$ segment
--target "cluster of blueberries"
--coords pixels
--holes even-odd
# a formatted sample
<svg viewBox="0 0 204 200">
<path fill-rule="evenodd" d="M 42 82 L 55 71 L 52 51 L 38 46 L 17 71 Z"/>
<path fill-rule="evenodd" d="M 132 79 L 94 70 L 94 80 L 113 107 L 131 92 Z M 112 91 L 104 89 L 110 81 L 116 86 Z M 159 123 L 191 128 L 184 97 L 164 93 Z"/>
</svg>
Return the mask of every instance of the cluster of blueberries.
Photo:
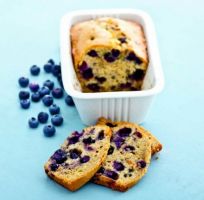
<svg viewBox="0 0 204 200">
<path fill-rule="evenodd" d="M 29 91 L 21 90 L 19 93 L 20 104 L 23 109 L 27 109 L 30 107 L 31 101 L 34 102 L 38 102 L 41 100 L 46 107 L 49 107 L 49 112 L 51 116 L 51 121 L 52 125 L 45 125 L 43 129 L 44 135 L 48 137 L 50 137 L 54 135 L 56 131 L 55 126 L 60 126 L 63 122 L 63 118 L 60 114 L 60 107 L 55 104 L 54 103 L 54 98 L 59 99 L 63 97 L 64 95 L 64 89 L 62 81 L 61 72 L 61 66 L 56 64 L 55 63 L 51 58 L 44 66 L 44 70 L 46 73 L 50 73 L 55 77 L 56 77 L 61 87 L 54 88 L 54 82 L 50 80 L 46 80 L 41 88 L 38 83 L 30 83 L 29 79 L 25 77 L 20 77 L 18 80 L 20 87 L 25 88 L 29 87 L 29 88 L 31 92 L 31 95 Z M 43 124 L 47 123 L 49 117 L 48 113 L 44 112 L 40 112 L 37 117 L 38 118 L 32 117 L 28 122 L 30 128 L 37 128 L 39 124 L 39 123 Z M 31 66 L 30 71 L 31 75 L 36 76 L 40 75 L 40 69 L 41 68 L 36 65 L 32 65 L 34 66 Z M 68 106 L 74 106 L 74 103 L 71 96 L 67 95 L 66 94 L 65 101 Z"/>
</svg>

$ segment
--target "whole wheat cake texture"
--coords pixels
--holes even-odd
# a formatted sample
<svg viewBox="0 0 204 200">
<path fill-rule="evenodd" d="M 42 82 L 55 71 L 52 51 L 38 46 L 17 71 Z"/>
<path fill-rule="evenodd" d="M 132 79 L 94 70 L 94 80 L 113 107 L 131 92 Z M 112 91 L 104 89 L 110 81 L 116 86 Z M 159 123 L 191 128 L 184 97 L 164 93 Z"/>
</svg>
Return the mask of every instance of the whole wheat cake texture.
<svg viewBox="0 0 204 200">
<path fill-rule="evenodd" d="M 146 42 L 143 30 L 140 24 L 136 22 L 119 19 L 117 18 L 104 17 L 78 23 L 72 26 L 71 31 L 71 37 L 72 53 L 75 71 L 83 92 L 96 92 L 119 91 L 130 91 L 141 90 L 144 77 L 149 63 Z"/>
<path fill-rule="evenodd" d="M 151 144 L 149 139 L 140 127 L 136 127 L 134 124 L 128 123 L 123 123 L 111 128 L 112 132 L 111 144 L 105 162 L 103 162 L 102 166 L 95 175 L 92 180 L 96 183 L 102 185 L 109 187 L 115 190 L 123 191 L 127 190 L 138 182 L 145 174 L 150 163 L 151 157 Z"/>
<path fill-rule="evenodd" d="M 74 131 L 65 141 L 61 147 L 55 152 L 45 164 L 44 168 L 46 173 L 49 177 L 69 190 L 74 191 L 78 189 L 91 179 L 93 176 L 99 169 L 101 165 L 105 160 L 110 145 L 111 129 L 107 126 L 101 125 L 97 125 L 86 128 L 81 132 Z"/>
<path fill-rule="evenodd" d="M 147 136 L 149 139 L 151 144 L 151 148 L 152 154 L 153 155 L 158 152 L 162 150 L 162 145 L 157 138 L 153 135 L 147 130 L 145 128 L 134 123 L 125 122 L 121 121 L 115 121 L 115 122 L 110 120 L 103 117 L 101 117 L 100 119 L 99 117 L 97 124 L 104 125 L 106 125 L 110 127 L 115 127 L 123 124 L 127 124 L 127 123 L 131 124 L 137 128 L 139 128 L 143 134 L 147 135 Z"/>
</svg>

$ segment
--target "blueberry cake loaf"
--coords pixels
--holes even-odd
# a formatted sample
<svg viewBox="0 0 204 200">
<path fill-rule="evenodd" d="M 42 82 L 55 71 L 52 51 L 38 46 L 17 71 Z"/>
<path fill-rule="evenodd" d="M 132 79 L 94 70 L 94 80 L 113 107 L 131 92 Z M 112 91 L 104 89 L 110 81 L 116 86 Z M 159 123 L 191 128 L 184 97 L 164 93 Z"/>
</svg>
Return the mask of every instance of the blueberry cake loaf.
<svg viewBox="0 0 204 200">
<path fill-rule="evenodd" d="M 111 18 L 103 17 L 105 18 L 100 18 L 75 24 L 71 29 L 72 54 L 76 73 L 83 92 L 96 92 L 141 90 L 143 80 L 147 69 L 148 63 L 147 47 L 142 27 L 138 23 L 115 18 Z"/>
<path fill-rule="evenodd" d="M 152 154 L 153 155 L 158 152 L 162 150 L 162 145 L 156 137 L 152 135 L 149 131 L 144 128 L 143 127 L 133 123 L 129 123 L 135 126 L 137 128 L 139 127 L 141 129 L 142 133 L 144 133 L 149 139 L 151 144 L 151 148 Z M 127 122 L 114 122 L 103 117 L 102 117 L 98 120 L 97 124 L 104 125 L 106 125 L 110 127 L 117 127 L 118 125 L 127 124 Z"/>
<path fill-rule="evenodd" d="M 86 128 L 80 133 L 76 131 L 72 133 L 70 137 L 68 137 L 64 143 L 50 158 L 47 162 L 44 167 L 46 172 L 48 176 L 60 184 L 72 191 L 76 190 L 90 180 L 93 176 L 99 169 L 102 163 L 105 159 L 110 145 L 111 130 L 108 126 L 99 125 Z"/>
<path fill-rule="evenodd" d="M 92 179 L 95 183 L 109 187 L 115 190 L 125 191 L 131 187 L 135 184 L 144 176 L 147 171 L 148 166 L 150 162 L 151 156 L 151 144 L 148 138 L 139 127 L 137 128 L 133 125 L 129 123 L 124 123 L 112 128 L 112 133 L 111 144 L 105 161 L 102 166 Z"/>
</svg>

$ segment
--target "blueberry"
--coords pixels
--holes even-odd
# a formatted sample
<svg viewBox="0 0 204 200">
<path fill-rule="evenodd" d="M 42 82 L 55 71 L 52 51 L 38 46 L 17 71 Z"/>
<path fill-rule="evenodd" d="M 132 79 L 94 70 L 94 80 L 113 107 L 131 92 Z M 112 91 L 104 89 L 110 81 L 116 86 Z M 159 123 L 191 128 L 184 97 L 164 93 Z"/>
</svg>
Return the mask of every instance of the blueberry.
<svg viewBox="0 0 204 200">
<path fill-rule="evenodd" d="M 59 114 L 55 114 L 57 115 L 54 115 L 51 119 L 52 124 L 55 126 L 60 126 L 63 122 L 63 117 Z"/>
<path fill-rule="evenodd" d="M 46 80 L 43 84 L 43 86 L 44 86 L 50 89 L 51 90 L 52 90 L 54 86 L 54 82 L 50 80 Z"/>
<path fill-rule="evenodd" d="M 42 99 L 42 101 L 44 105 L 49 107 L 49 106 L 53 104 L 53 97 L 49 95 L 45 95 Z"/>
<path fill-rule="evenodd" d="M 49 95 L 50 93 L 50 91 L 48 87 L 44 86 L 40 88 L 39 91 L 41 97 L 46 96 L 44 95 Z"/>
<path fill-rule="evenodd" d="M 110 63 L 115 61 L 115 59 L 112 54 L 113 53 L 108 52 L 104 54 L 104 59 L 108 62 Z"/>
<path fill-rule="evenodd" d="M 50 137 L 54 136 L 54 135 L 56 131 L 55 127 L 51 125 L 45 125 L 43 129 L 43 132 L 46 137 Z"/>
<path fill-rule="evenodd" d="M 27 91 L 20 91 L 19 94 L 19 99 L 24 100 L 22 99 L 26 100 L 24 99 L 29 99 L 30 95 L 31 94 Z"/>
<path fill-rule="evenodd" d="M 115 125 L 109 122 L 107 122 L 106 125 L 112 128 L 112 127 L 116 127 L 118 125 Z"/>
<path fill-rule="evenodd" d="M 108 151 L 108 155 L 111 155 L 114 151 L 114 147 L 112 146 L 111 145 Z"/>
<path fill-rule="evenodd" d="M 106 168 L 102 167 L 96 172 L 98 173 L 102 173 L 102 175 L 105 171 L 105 169 Z"/>
<path fill-rule="evenodd" d="M 145 74 L 144 70 L 140 69 L 137 69 L 133 74 L 129 75 L 129 79 L 130 78 L 134 80 L 143 80 Z"/>
<path fill-rule="evenodd" d="M 35 118 L 33 117 L 29 119 L 28 123 L 30 128 L 37 128 L 39 124 L 38 120 Z"/>
<path fill-rule="evenodd" d="M 134 151 L 135 149 L 135 147 L 130 145 L 128 145 L 124 147 L 124 150 L 127 151 Z"/>
<path fill-rule="evenodd" d="M 131 83 L 127 82 L 128 83 L 124 83 L 120 84 L 120 86 L 123 90 L 124 89 L 131 87 Z"/>
<path fill-rule="evenodd" d="M 118 130 L 117 133 L 120 137 L 128 137 L 130 134 L 132 130 L 131 129 L 131 128 L 124 127 L 124 128 Z"/>
<path fill-rule="evenodd" d="M 83 141 L 84 144 L 90 144 L 95 143 L 95 140 L 90 137 L 86 138 L 84 138 Z"/>
<path fill-rule="evenodd" d="M 126 168 L 125 167 L 121 162 L 115 161 L 114 160 L 113 167 L 118 171 L 122 171 Z"/>
<path fill-rule="evenodd" d="M 106 78 L 104 77 L 95 77 L 96 80 L 100 83 L 102 83 L 106 81 Z"/>
<path fill-rule="evenodd" d="M 20 104 L 23 109 L 28 109 L 30 106 L 30 100 L 28 99 L 22 99 L 21 101 L 20 99 Z"/>
<path fill-rule="evenodd" d="M 36 93 L 32 93 L 31 98 L 33 102 L 39 102 L 41 98 L 40 95 L 40 93 L 38 92 L 34 92 Z"/>
<path fill-rule="evenodd" d="M 117 180 L 119 177 L 118 173 L 114 171 L 109 170 L 105 170 L 104 174 L 108 177 L 114 180 Z"/>
<path fill-rule="evenodd" d="M 31 83 L 30 82 L 29 87 L 32 92 L 37 92 L 39 89 L 39 84 L 35 83 Z"/>
<path fill-rule="evenodd" d="M 52 59 L 50 59 L 46 62 L 51 64 L 54 65 L 55 63 L 53 59 Z"/>
<path fill-rule="evenodd" d="M 135 61 L 135 63 L 137 63 L 139 65 L 143 62 L 136 56 L 134 52 L 130 52 L 126 58 L 127 60 L 131 61 Z"/>
<path fill-rule="evenodd" d="M 117 49 L 112 49 L 112 51 L 111 52 L 113 57 L 116 58 L 120 55 L 120 51 Z"/>
<path fill-rule="evenodd" d="M 20 77 L 18 81 L 19 85 L 22 87 L 27 87 L 29 83 L 29 79 L 25 77 Z"/>
<path fill-rule="evenodd" d="M 126 38 L 124 37 L 119 38 L 117 39 L 122 43 L 127 43 Z"/>
<path fill-rule="evenodd" d="M 50 168 L 52 171 L 56 171 L 58 169 L 59 165 L 60 164 L 53 163 L 51 165 L 50 163 Z"/>
<path fill-rule="evenodd" d="M 82 75 L 84 79 L 89 79 L 93 77 L 93 73 L 91 68 L 88 68 L 82 72 Z"/>
<path fill-rule="evenodd" d="M 32 75 L 36 76 L 40 73 L 40 69 L 37 65 L 33 65 L 32 67 L 31 65 L 30 71 Z"/>
<path fill-rule="evenodd" d="M 61 149 L 59 149 L 56 151 L 55 152 L 51 157 L 52 160 L 56 161 L 57 164 L 62 164 L 63 162 L 67 160 L 67 156 L 65 151 Z"/>
<path fill-rule="evenodd" d="M 58 76 L 58 74 L 61 74 L 61 66 L 59 65 L 53 65 L 52 69 L 52 73 L 54 76 Z"/>
<path fill-rule="evenodd" d="M 51 115 L 55 115 L 60 113 L 60 107 L 55 104 L 54 104 L 49 107 L 49 111 Z"/>
<path fill-rule="evenodd" d="M 68 138 L 68 144 L 74 144 L 78 142 L 80 137 L 84 134 L 82 133 L 84 132 L 80 133 L 76 131 L 73 133 L 72 132 L 72 136 Z"/>
<path fill-rule="evenodd" d="M 45 72 L 47 73 L 51 73 L 52 72 L 53 64 L 49 63 L 46 63 L 43 67 Z"/>
<path fill-rule="evenodd" d="M 82 152 L 76 149 L 72 149 L 71 151 L 70 149 L 70 158 L 72 159 L 76 159 L 80 157 L 81 153 Z"/>
<path fill-rule="evenodd" d="M 38 121 L 41 123 L 46 123 L 49 117 L 49 115 L 45 112 L 40 112 L 38 115 Z"/>
<path fill-rule="evenodd" d="M 92 84 L 88 84 L 87 87 L 88 88 L 93 91 L 96 92 L 100 90 L 100 88 L 98 84 L 96 83 L 90 83 Z"/>
<path fill-rule="evenodd" d="M 114 142 L 118 150 L 121 146 L 122 146 L 125 140 L 121 137 L 117 136 L 115 137 L 114 137 L 112 141 Z"/>
<path fill-rule="evenodd" d="M 142 134 L 140 132 L 136 131 L 134 134 L 139 138 L 142 138 Z"/>
<path fill-rule="evenodd" d="M 90 157 L 88 156 L 83 156 L 80 160 L 81 163 L 85 163 L 89 161 L 90 159 Z"/>
<path fill-rule="evenodd" d="M 145 168 L 146 166 L 146 162 L 143 160 L 139 160 L 141 161 L 137 161 L 137 166 L 140 168 Z"/>
<path fill-rule="evenodd" d="M 52 95 L 53 97 L 58 99 L 62 97 L 63 97 L 63 89 L 61 88 L 54 88 L 52 91 Z"/>
<path fill-rule="evenodd" d="M 98 140 L 100 140 L 104 139 L 104 132 L 105 131 L 101 130 L 98 135 Z"/>
<path fill-rule="evenodd" d="M 66 104 L 70 106 L 74 106 L 75 105 L 73 100 L 71 96 L 69 95 L 68 94 L 65 98 L 65 100 Z"/>
<path fill-rule="evenodd" d="M 94 50 L 90 50 L 87 54 L 92 57 L 97 57 L 98 55 L 96 51 Z"/>
</svg>

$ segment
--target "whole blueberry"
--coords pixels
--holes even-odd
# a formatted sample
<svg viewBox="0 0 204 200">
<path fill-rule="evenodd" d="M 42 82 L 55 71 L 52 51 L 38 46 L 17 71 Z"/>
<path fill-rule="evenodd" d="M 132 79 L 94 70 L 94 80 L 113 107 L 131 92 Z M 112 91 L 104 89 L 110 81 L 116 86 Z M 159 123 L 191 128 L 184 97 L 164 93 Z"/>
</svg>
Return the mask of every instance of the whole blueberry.
<svg viewBox="0 0 204 200">
<path fill-rule="evenodd" d="M 44 95 L 49 95 L 50 93 L 50 91 L 48 87 L 44 86 L 40 88 L 39 91 L 41 97 L 46 96 Z"/>
<path fill-rule="evenodd" d="M 52 73 L 54 76 L 58 76 L 56 75 L 61 74 L 61 66 L 59 65 L 53 65 L 52 69 Z"/>
<path fill-rule="evenodd" d="M 27 87 L 29 83 L 29 79 L 25 77 L 20 77 L 18 80 L 19 85 L 22 87 Z"/>
<path fill-rule="evenodd" d="M 60 113 L 60 107 L 55 104 L 53 104 L 49 107 L 49 111 L 51 115 L 55 115 Z"/>
<path fill-rule="evenodd" d="M 39 102 L 41 98 L 41 97 L 39 92 L 34 92 L 33 94 L 32 92 L 31 98 L 33 102 Z"/>
<path fill-rule="evenodd" d="M 56 131 L 55 127 L 51 125 L 45 125 L 43 129 L 43 132 L 46 137 L 50 137 L 54 136 L 54 135 Z"/>
<path fill-rule="evenodd" d="M 36 76 L 40 73 L 40 69 L 37 65 L 33 65 L 32 67 L 31 65 L 30 71 L 32 75 Z"/>
<path fill-rule="evenodd" d="M 89 161 L 90 159 L 90 157 L 85 155 L 86 156 L 83 156 L 80 160 L 81 163 L 85 163 Z"/>
<path fill-rule="evenodd" d="M 51 64 L 54 65 L 55 63 L 53 59 L 52 59 L 50 59 L 46 62 Z"/>
<path fill-rule="evenodd" d="M 46 63 L 43 67 L 45 72 L 47 73 L 51 73 L 52 71 L 53 65 L 50 63 Z"/>
<path fill-rule="evenodd" d="M 38 115 L 38 121 L 41 123 L 46 123 L 49 117 L 49 115 L 45 112 L 40 112 Z"/>
<path fill-rule="evenodd" d="M 27 91 L 20 91 L 19 94 L 19 99 L 22 99 L 20 100 L 25 99 L 29 99 L 30 95 L 31 94 Z"/>
<path fill-rule="evenodd" d="M 137 166 L 140 168 L 145 168 L 147 164 L 146 163 L 144 160 L 141 160 L 137 161 Z"/>
<path fill-rule="evenodd" d="M 38 120 L 34 117 L 33 117 L 29 119 L 28 123 L 30 128 L 37 128 L 39 124 Z"/>
<path fill-rule="evenodd" d="M 74 106 L 75 105 L 73 100 L 71 96 L 69 95 L 68 94 L 65 98 L 65 100 L 66 104 L 70 106 Z"/>
<path fill-rule="evenodd" d="M 49 88 L 51 90 L 52 90 L 54 86 L 54 82 L 50 80 L 46 80 L 43 84 L 43 86 L 45 86 Z"/>
<path fill-rule="evenodd" d="M 53 104 L 53 97 L 49 95 L 45 95 L 42 99 L 42 101 L 45 106 L 49 106 Z"/>
<path fill-rule="evenodd" d="M 30 100 L 28 99 L 22 99 L 21 101 L 20 99 L 20 104 L 23 109 L 28 109 L 30 106 Z"/>
<path fill-rule="evenodd" d="M 40 87 L 39 88 L 39 84 L 35 83 L 31 83 L 30 82 L 29 87 L 32 92 L 37 92 L 38 91 Z"/>
<path fill-rule="evenodd" d="M 54 115 L 51 119 L 52 124 L 55 126 L 60 126 L 63 122 L 63 117 L 59 114 L 55 114 L 57 115 Z"/>
<path fill-rule="evenodd" d="M 120 50 L 116 49 L 112 49 L 112 51 L 111 52 L 113 57 L 116 58 L 120 55 Z"/>
<path fill-rule="evenodd" d="M 52 91 L 52 95 L 54 98 L 58 98 L 57 99 L 62 97 L 63 95 L 63 89 L 61 88 L 54 88 Z"/>
</svg>

